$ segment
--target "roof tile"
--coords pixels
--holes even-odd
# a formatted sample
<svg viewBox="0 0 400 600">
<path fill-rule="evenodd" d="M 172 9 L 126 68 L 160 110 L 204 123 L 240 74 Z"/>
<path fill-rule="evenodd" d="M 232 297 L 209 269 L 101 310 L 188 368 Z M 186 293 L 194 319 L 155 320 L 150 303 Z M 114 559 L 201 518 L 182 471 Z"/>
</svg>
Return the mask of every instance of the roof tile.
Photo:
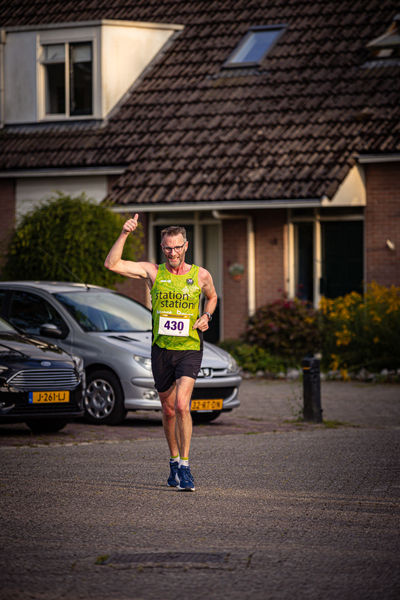
<svg viewBox="0 0 400 600">
<path fill-rule="evenodd" d="M 330 198 L 347 173 L 354 156 L 360 152 L 380 153 L 398 152 L 400 147 L 400 87 L 399 66 L 367 67 L 368 55 L 365 45 L 386 30 L 398 8 L 396 0 L 358 0 L 350 4 L 341 0 L 288 0 L 284 3 L 265 0 L 239 0 L 235 2 L 180 0 L 137 0 L 133 3 L 119 0 L 75 1 L 13 0 L 12 7 L 8 1 L 0 0 L 0 26 L 69 22 L 104 18 L 184 24 L 185 28 L 164 56 L 132 91 L 115 115 L 101 127 L 90 124 L 7 127 L 0 132 L 0 169 L 132 165 L 114 186 L 110 199 L 118 204 L 189 201 L 291 198 L 315 198 L 326 193 Z M 287 22 L 288 28 L 258 69 L 222 71 L 222 66 L 250 26 Z"/>
</svg>

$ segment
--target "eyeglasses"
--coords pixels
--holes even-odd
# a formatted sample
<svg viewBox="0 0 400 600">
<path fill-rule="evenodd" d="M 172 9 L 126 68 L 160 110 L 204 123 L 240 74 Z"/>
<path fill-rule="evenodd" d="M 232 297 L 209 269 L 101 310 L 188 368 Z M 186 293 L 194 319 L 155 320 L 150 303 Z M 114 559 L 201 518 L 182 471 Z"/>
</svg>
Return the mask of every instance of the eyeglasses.
<svg viewBox="0 0 400 600">
<path fill-rule="evenodd" d="M 162 246 L 163 251 L 167 253 L 172 253 L 172 251 L 177 251 L 175 252 L 180 253 L 183 249 L 185 247 L 186 241 L 183 245 L 174 247 L 166 247 Z"/>
</svg>

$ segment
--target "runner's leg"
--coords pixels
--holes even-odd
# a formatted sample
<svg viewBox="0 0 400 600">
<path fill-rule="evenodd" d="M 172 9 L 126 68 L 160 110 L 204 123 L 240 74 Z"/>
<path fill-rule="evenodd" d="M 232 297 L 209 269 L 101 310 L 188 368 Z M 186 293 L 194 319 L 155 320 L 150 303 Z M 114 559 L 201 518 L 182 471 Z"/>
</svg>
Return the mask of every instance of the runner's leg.
<svg viewBox="0 0 400 600">
<path fill-rule="evenodd" d="M 190 412 L 190 401 L 195 381 L 192 377 L 183 376 L 177 380 L 175 404 L 176 426 L 176 437 L 179 449 L 180 457 L 188 458 L 189 456 L 190 445 L 192 434 L 192 418 Z"/>
<path fill-rule="evenodd" d="M 179 455 L 179 450 L 176 435 L 176 410 L 175 412 L 176 395 L 177 387 L 175 382 L 166 392 L 159 392 L 159 395 L 162 406 L 162 421 L 165 435 L 169 448 L 171 457 Z"/>
</svg>

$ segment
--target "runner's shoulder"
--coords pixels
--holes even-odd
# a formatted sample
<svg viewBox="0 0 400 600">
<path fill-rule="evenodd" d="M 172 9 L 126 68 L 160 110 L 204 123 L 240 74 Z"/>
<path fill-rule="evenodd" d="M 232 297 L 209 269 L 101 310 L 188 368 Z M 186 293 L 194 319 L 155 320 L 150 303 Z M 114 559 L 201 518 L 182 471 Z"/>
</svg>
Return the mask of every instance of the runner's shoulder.
<svg viewBox="0 0 400 600">
<path fill-rule="evenodd" d="M 210 272 L 204 268 L 199 266 L 198 277 L 199 286 L 202 288 L 204 285 L 208 284 L 212 284 L 212 277 Z"/>
<path fill-rule="evenodd" d="M 135 264 L 139 265 L 146 273 L 148 277 L 154 282 L 156 278 L 158 270 L 158 265 L 154 263 L 146 262 L 139 262 Z"/>
</svg>

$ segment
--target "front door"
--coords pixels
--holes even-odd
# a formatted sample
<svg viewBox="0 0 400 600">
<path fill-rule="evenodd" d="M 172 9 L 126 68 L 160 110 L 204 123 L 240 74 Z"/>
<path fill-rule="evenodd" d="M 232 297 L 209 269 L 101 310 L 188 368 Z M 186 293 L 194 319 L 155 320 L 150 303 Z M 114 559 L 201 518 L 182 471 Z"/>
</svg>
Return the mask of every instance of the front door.
<svg viewBox="0 0 400 600">
<path fill-rule="evenodd" d="M 329 298 L 335 298 L 354 291 L 363 293 L 364 268 L 363 263 L 363 221 L 337 221 L 322 223 L 322 270 L 321 293 Z"/>
</svg>

